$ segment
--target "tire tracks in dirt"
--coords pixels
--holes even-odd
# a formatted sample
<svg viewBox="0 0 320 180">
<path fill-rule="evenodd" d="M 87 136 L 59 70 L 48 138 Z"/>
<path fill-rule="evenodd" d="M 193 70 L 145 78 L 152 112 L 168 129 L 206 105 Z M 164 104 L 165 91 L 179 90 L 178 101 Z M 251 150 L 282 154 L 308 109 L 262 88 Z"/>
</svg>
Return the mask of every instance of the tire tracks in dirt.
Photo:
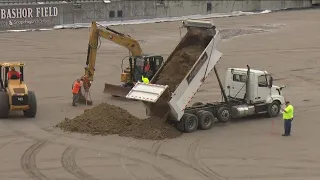
<svg viewBox="0 0 320 180">
<path fill-rule="evenodd" d="M 129 147 L 130 149 L 134 149 L 134 150 L 150 154 L 156 157 L 156 159 L 159 158 L 165 159 L 171 161 L 175 163 L 181 167 L 188 168 L 186 169 L 191 169 L 203 176 L 205 178 L 209 180 L 215 180 L 211 178 L 212 177 L 206 174 L 206 173 L 202 171 L 198 168 L 191 165 L 181 160 L 169 155 L 161 153 L 159 153 L 160 148 L 166 143 L 169 141 L 167 140 L 160 140 L 153 144 L 153 145 L 150 150 L 143 149 L 138 147 Z M 169 180 L 171 180 L 170 178 Z"/>
<path fill-rule="evenodd" d="M 205 172 L 190 164 L 180 160 L 174 157 L 161 153 L 159 153 L 160 148 L 166 143 L 167 143 L 167 139 L 162 141 L 158 141 L 152 145 L 151 149 L 147 150 L 142 148 L 136 147 L 130 147 L 127 145 L 122 152 L 118 153 L 109 152 L 109 153 L 119 157 L 119 158 L 123 158 L 121 161 L 123 167 L 126 171 L 130 171 L 126 168 L 125 161 L 125 159 L 131 160 L 143 164 L 147 164 L 149 165 L 165 179 L 170 180 L 176 180 L 176 179 L 173 175 L 169 174 L 165 171 L 153 163 L 142 160 L 138 158 L 130 157 L 126 155 L 123 154 L 126 149 L 129 149 L 134 150 L 138 152 L 146 153 L 154 156 L 156 161 L 157 158 L 160 158 L 164 160 L 168 160 L 180 166 L 194 171 L 198 173 L 205 178 L 209 180 L 213 180 L 208 173 Z M 17 130 L 9 125 L 6 125 L 16 133 L 21 136 L 29 138 L 38 141 L 48 141 L 45 139 L 33 136 L 31 136 L 24 132 L 19 130 Z M 64 133 L 59 134 L 61 133 L 56 134 L 39 127 L 42 130 L 52 135 L 54 137 L 50 137 L 49 142 L 53 142 L 54 139 L 58 139 L 60 137 L 64 137 Z M 40 180 L 47 180 L 48 178 L 43 175 L 43 176 L 39 175 L 40 179 L 36 177 L 36 178 L 33 179 Z M 70 137 L 66 136 L 69 138 L 73 139 L 82 140 L 82 138 L 78 138 Z M 65 144 L 57 143 L 59 144 L 68 146 L 69 145 Z M 30 173 L 29 173 L 31 177 L 35 176 Z M 131 179 L 138 180 L 140 179 L 134 179 L 134 177 Z M 83 172 L 86 174 L 88 173 Z M 37 175 L 37 170 L 36 173 Z"/>
<path fill-rule="evenodd" d="M 67 171 L 76 177 L 81 180 L 98 180 L 89 174 L 83 171 L 76 163 L 75 155 L 77 150 L 78 149 L 71 146 L 70 146 L 66 148 L 62 155 L 61 160 L 62 167 Z"/>
<path fill-rule="evenodd" d="M 201 139 L 203 139 L 203 137 L 199 137 L 201 138 L 198 138 L 194 141 L 191 144 L 188 149 L 187 155 L 192 167 L 193 167 L 196 169 L 197 169 L 205 175 L 212 180 L 228 180 L 228 178 L 226 178 L 214 171 L 206 165 L 205 164 L 197 154 Z"/>
<path fill-rule="evenodd" d="M 137 150 L 137 151 L 146 153 L 151 154 L 157 154 L 162 145 L 167 141 L 158 141 L 152 145 L 151 149 L 149 151 L 144 149 L 135 147 L 131 147 L 130 144 L 134 144 L 136 141 L 134 140 L 132 140 L 128 142 L 126 146 L 123 147 L 120 154 L 120 161 L 121 165 L 126 172 L 130 175 L 133 180 L 140 180 L 140 178 L 139 178 L 127 169 L 125 162 L 125 159 L 127 159 L 138 162 L 142 164 L 147 164 L 149 165 L 157 172 L 163 177 L 167 180 L 177 180 L 175 177 L 167 173 L 167 172 L 151 163 L 146 162 L 136 158 L 133 158 L 125 156 L 124 153 L 127 149 Z"/>
<path fill-rule="evenodd" d="M 24 172 L 31 178 L 35 180 L 50 180 L 48 177 L 41 173 L 39 169 L 37 168 L 35 159 L 37 154 L 39 153 L 42 148 L 46 145 L 46 141 L 37 141 L 37 142 L 30 146 L 24 153 L 21 158 L 20 163 L 21 161 L 21 166 Z"/>
</svg>

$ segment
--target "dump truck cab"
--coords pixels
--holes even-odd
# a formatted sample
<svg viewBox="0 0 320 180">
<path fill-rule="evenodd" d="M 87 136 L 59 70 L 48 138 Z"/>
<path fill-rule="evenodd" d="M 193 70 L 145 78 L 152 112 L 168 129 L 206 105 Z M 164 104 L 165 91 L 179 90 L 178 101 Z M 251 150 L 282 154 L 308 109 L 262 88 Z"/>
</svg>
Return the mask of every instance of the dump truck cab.
<svg viewBox="0 0 320 180">
<path fill-rule="evenodd" d="M 250 70 L 250 80 L 247 85 L 247 73 L 248 69 L 244 68 L 228 68 L 226 72 L 225 81 L 225 92 L 228 98 L 235 99 L 247 99 L 248 103 L 256 104 L 257 103 L 270 103 L 275 100 L 277 100 L 280 102 L 284 102 L 284 98 L 282 95 L 282 88 L 278 86 L 273 85 L 273 77 L 266 71 L 259 70 L 253 69 Z M 247 96 L 246 93 L 250 93 Z M 248 92 L 247 87 L 249 87 Z"/>
</svg>

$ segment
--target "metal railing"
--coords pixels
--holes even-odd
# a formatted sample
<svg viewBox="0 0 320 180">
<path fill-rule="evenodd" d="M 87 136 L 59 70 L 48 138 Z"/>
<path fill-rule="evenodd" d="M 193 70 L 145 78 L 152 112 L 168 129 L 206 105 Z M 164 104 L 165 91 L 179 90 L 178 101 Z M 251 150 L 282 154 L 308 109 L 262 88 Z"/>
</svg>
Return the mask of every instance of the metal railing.
<svg viewBox="0 0 320 180">
<path fill-rule="evenodd" d="M 0 0 L 0 5 L 15 4 L 42 4 L 59 3 L 68 3 L 72 2 L 76 3 L 87 2 L 103 2 L 103 0 Z"/>
</svg>

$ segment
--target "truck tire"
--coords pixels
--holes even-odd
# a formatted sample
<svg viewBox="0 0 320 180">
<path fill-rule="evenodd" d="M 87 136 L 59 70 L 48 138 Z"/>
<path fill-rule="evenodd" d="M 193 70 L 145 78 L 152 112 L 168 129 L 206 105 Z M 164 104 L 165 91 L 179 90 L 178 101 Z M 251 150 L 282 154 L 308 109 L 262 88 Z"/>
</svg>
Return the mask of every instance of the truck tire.
<svg viewBox="0 0 320 180">
<path fill-rule="evenodd" d="M 29 109 L 24 111 L 23 112 L 25 117 L 32 118 L 34 118 L 36 116 L 37 110 L 37 102 L 35 93 L 32 91 L 28 91 L 28 95 Z"/>
<path fill-rule="evenodd" d="M 206 111 L 204 110 L 199 110 L 196 114 L 196 115 L 199 121 L 199 118 L 203 111 L 204 112 Z"/>
<path fill-rule="evenodd" d="M 207 130 L 212 128 L 214 120 L 214 116 L 211 112 L 207 111 L 202 111 L 201 113 L 197 114 L 198 116 L 199 124 L 199 128 L 203 130 Z"/>
<path fill-rule="evenodd" d="M 184 122 L 184 126 L 185 130 L 186 133 L 190 133 L 196 131 L 198 127 L 198 120 L 197 116 L 193 115 L 195 114 L 185 113 L 182 118 Z"/>
<path fill-rule="evenodd" d="M 10 108 L 9 101 L 9 97 L 7 93 L 5 92 L 0 92 L 0 118 L 4 119 L 9 117 Z"/>
<path fill-rule="evenodd" d="M 226 107 L 220 107 L 217 111 L 217 117 L 218 121 L 224 123 L 228 122 L 231 118 L 231 116 L 230 109 Z"/>
<path fill-rule="evenodd" d="M 185 131 L 185 123 L 183 118 L 181 118 L 181 120 L 176 123 L 176 127 L 180 132 L 184 133 Z"/>
<path fill-rule="evenodd" d="M 204 104 L 201 102 L 196 102 L 192 104 L 192 107 L 196 106 L 200 106 Z"/>
<path fill-rule="evenodd" d="M 267 113 L 268 117 L 275 117 L 279 115 L 280 111 L 280 103 L 277 101 L 273 101 L 272 103 L 268 105 L 268 109 Z"/>
</svg>

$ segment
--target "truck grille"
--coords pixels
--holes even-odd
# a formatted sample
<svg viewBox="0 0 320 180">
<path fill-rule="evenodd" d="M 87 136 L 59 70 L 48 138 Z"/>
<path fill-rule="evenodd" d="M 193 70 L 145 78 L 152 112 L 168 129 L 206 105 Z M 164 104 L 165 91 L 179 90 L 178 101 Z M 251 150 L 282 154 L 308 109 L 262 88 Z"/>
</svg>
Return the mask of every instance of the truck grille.
<svg viewBox="0 0 320 180">
<path fill-rule="evenodd" d="M 28 97 L 27 95 L 19 96 L 14 95 L 13 97 L 12 95 L 12 105 L 16 106 L 27 105 L 28 105 Z"/>
</svg>

